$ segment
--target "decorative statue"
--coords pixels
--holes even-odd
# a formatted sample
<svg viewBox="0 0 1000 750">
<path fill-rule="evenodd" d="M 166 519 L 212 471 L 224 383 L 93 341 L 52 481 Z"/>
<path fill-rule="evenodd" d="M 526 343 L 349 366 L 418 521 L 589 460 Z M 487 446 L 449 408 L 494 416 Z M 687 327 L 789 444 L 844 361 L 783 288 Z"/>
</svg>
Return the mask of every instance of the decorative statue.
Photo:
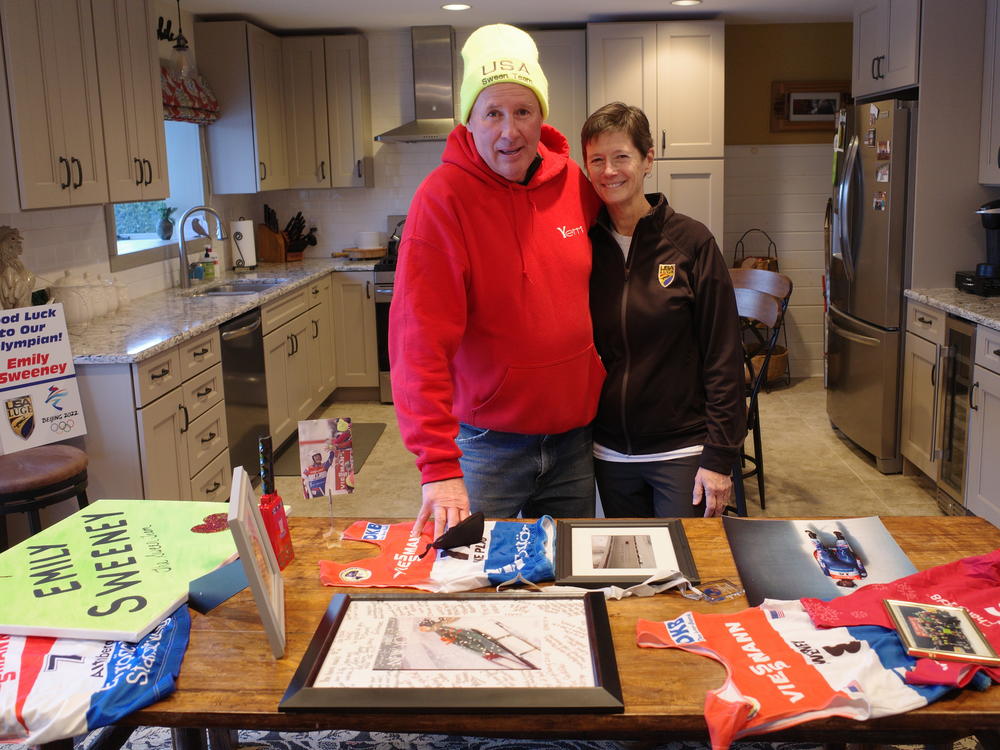
<svg viewBox="0 0 1000 750">
<path fill-rule="evenodd" d="M 22 252 L 22 237 L 18 229 L 7 226 L 0 226 L 0 308 L 6 309 L 30 306 L 32 292 L 34 291 L 35 275 L 26 268 L 19 258 Z"/>
</svg>

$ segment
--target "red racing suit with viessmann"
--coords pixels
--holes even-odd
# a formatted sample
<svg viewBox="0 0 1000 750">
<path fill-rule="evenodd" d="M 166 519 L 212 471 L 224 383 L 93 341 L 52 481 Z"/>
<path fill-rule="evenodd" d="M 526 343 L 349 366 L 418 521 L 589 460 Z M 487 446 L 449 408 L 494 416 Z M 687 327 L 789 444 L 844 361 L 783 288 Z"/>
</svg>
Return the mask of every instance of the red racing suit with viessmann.
<svg viewBox="0 0 1000 750">
<path fill-rule="evenodd" d="M 711 232 L 702 223 L 674 211 L 662 194 L 648 194 L 652 210 L 635 225 L 627 261 L 612 234 L 612 226 L 605 208 L 590 231 L 593 247 L 591 305 L 596 346 L 608 373 L 594 425 L 594 441 L 623 454 L 647 454 L 665 452 L 702 444 L 701 467 L 728 475 L 737 459 L 746 431 L 742 344 L 731 277 Z"/>
<path fill-rule="evenodd" d="M 449 135 L 440 165 L 422 182 L 411 203 L 401 244 L 390 313 L 389 348 L 394 402 L 403 441 L 415 455 L 424 483 L 462 476 L 455 439 L 459 421 L 476 427 L 525 434 L 557 434 L 589 424 L 594 415 L 605 372 L 594 350 L 588 302 L 591 253 L 587 230 L 596 215 L 599 201 L 578 166 L 569 159 L 569 143 L 556 129 L 543 124 L 538 151 L 542 162 L 526 185 L 511 182 L 492 171 L 477 152 L 471 133 L 460 124 Z"/>
</svg>

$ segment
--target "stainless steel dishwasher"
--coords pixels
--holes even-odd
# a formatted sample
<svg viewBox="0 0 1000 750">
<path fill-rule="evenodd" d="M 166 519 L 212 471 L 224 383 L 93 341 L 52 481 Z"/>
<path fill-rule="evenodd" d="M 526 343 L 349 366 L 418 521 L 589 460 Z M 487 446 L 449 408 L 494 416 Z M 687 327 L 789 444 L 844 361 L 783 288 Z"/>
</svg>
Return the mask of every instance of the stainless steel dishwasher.
<svg viewBox="0 0 1000 750">
<path fill-rule="evenodd" d="M 258 438 L 269 434 L 264 351 L 260 309 L 256 308 L 220 326 L 221 352 L 231 466 L 243 466 L 256 485 L 259 479 Z"/>
</svg>

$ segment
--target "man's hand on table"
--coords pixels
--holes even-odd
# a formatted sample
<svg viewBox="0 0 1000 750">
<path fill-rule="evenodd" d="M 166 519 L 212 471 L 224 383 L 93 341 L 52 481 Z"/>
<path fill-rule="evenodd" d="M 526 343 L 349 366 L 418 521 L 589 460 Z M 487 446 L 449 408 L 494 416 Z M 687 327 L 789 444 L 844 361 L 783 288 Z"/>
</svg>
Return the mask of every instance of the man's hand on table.
<svg viewBox="0 0 1000 750">
<path fill-rule="evenodd" d="M 459 477 L 427 483 L 422 486 L 422 505 L 410 535 L 418 535 L 425 524 L 433 514 L 435 527 L 433 536 L 436 540 L 447 528 L 451 528 L 470 515 L 468 494 L 463 479 Z"/>
</svg>

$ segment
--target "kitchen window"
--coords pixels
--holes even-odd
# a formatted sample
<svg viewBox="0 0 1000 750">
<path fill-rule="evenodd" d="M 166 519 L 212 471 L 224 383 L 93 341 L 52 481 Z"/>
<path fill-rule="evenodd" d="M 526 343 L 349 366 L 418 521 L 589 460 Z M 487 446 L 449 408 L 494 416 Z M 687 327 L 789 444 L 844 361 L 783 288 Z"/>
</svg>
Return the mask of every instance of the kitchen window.
<svg viewBox="0 0 1000 750">
<path fill-rule="evenodd" d="M 203 163 L 203 142 L 201 126 L 189 122 L 167 121 L 164 123 L 170 196 L 164 200 L 111 204 L 106 207 L 111 271 L 115 272 L 175 257 L 177 253 L 177 221 L 189 207 L 204 204 L 206 191 Z M 162 239 L 160 235 L 160 222 L 166 212 L 175 224 L 168 239 Z"/>
</svg>

